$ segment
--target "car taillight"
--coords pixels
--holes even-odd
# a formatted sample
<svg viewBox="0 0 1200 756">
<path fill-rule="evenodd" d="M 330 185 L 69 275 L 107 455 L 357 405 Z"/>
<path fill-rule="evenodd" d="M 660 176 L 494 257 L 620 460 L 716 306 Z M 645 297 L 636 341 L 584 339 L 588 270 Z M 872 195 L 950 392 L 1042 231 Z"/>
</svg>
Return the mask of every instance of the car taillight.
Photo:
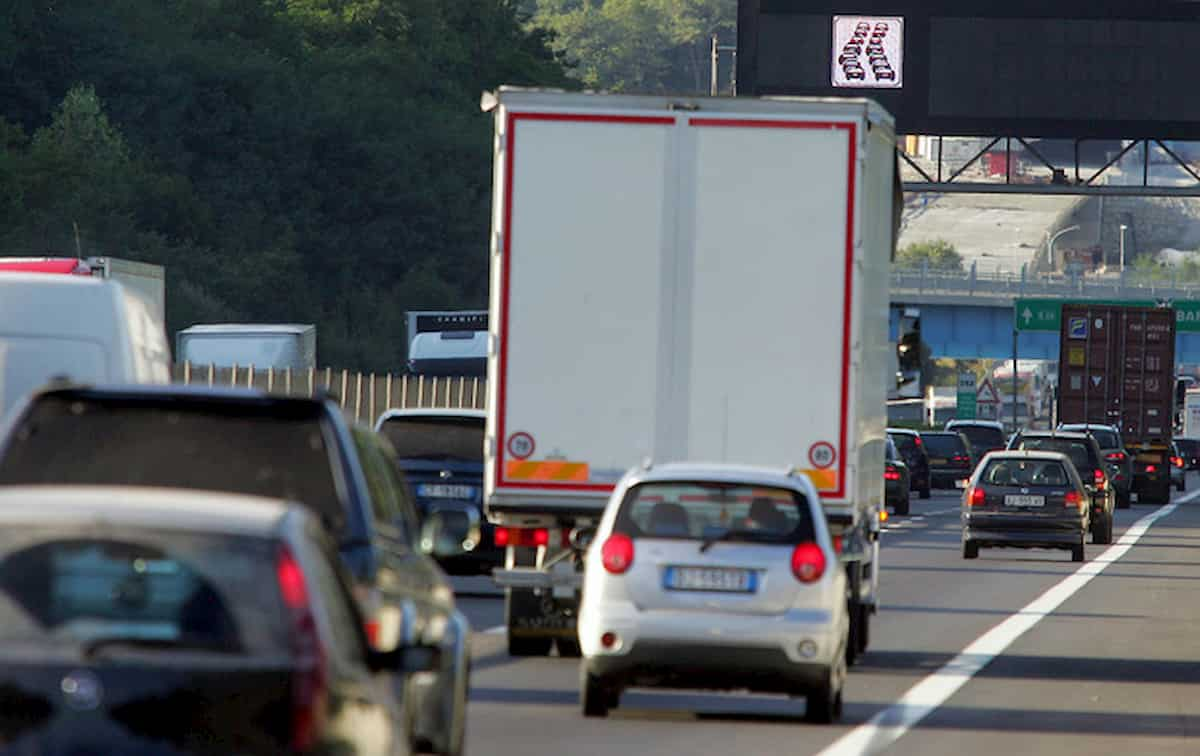
<svg viewBox="0 0 1200 756">
<path fill-rule="evenodd" d="M 1124 452 L 1118 451 L 1117 452 L 1113 452 L 1106 455 L 1106 460 L 1114 462 L 1124 462 L 1128 456 Z"/>
<path fill-rule="evenodd" d="M 1094 471 L 1094 486 L 1100 490 L 1105 490 L 1107 480 L 1103 470 L 1096 468 Z"/>
<path fill-rule="evenodd" d="M 915 445 L 919 447 L 923 445 L 923 443 L 922 439 L 918 436 L 914 437 L 914 441 Z"/>
<path fill-rule="evenodd" d="M 1183 458 L 1176 456 L 1171 457 L 1171 461 L 1174 466 L 1178 468 L 1183 468 Z"/>
<path fill-rule="evenodd" d="M 611 574 L 623 574 L 629 569 L 634 558 L 634 542 L 629 536 L 622 533 L 614 533 L 604 543 L 601 550 L 601 558 L 603 566 Z"/>
<path fill-rule="evenodd" d="M 1157 466 L 1153 464 L 1147 464 L 1145 468 L 1145 473 L 1155 473 L 1157 470 Z"/>
<path fill-rule="evenodd" d="M 894 468 L 890 467 L 885 470 L 884 479 L 888 481 L 899 481 L 901 478 L 899 471 Z"/>
<path fill-rule="evenodd" d="M 817 544 L 812 542 L 805 542 L 796 546 L 791 557 L 791 566 L 793 574 L 801 583 L 811 583 L 820 579 L 824 573 L 826 565 L 825 554 Z"/>
<path fill-rule="evenodd" d="M 525 528 L 495 527 L 493 535 L 493 539 L 496 546 L 501 547 L 513 546 L 518 547 L 534 547 L 549 546 L 550 534 L 548 528 Z"/>
<path fill-rule="evenodd" d="M 1079 508 L 1082 502 L 1082 498 L 1079 492 L 1073 490 L 1067 492 L 1065 496 L 1065 506 Z"/>
<path fill-rule="evenodd" d="M 969 457 L 964 455 L 959 454 L 955 455 L 951 458 L 953 462 L 961 464 L 969 463 Z"/>
<path fill-rule="evenodd" d="M 381 627 L 379 617 L 383 603 L 380 592 L 377 588 L 356 584 L 352 589 L 364 620 L 364 631 L 369 643 L 372 648 L 380 648 L 380 631 Z"/>
<path fill-rule="evenodd" d="M 297 751 L 307 751 L 319 741 L 326 722 L 328 695 L 325 654 L 312 610 L 303 572 L 289 549 L 282 547 L 278 553 L 276 566 L 279 589 L 290 618 L 291 636 L 295 667 L 292 680 L 292 703 L 291 734 L 292 748 Z"/>
<path fill-rule="evenodd" d="M 985 490 L 981 487 L 976 486 L 971 488 L 968 494 L 967 499 L 969 506 L 981 506 L 985 504 L 985 499 L 986 495 Z"/>
<path fill-rule="evenodd" d="M 835 552 L 841 554 L 843 547 L 843 536 L 837 535 L 832 538 L 833 547 Z"/>
</svg>

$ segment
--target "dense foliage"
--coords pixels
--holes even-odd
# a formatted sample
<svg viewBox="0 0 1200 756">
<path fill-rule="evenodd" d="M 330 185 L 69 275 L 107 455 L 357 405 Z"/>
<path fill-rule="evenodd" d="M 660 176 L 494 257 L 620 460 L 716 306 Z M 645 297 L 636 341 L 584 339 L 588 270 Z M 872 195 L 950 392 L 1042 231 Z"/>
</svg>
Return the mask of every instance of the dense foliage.
<svg viewBox="0 0 1200 756">
<path fill-rule="evenodd" d="M 491 173 L 491 120 L 478 107 L 481 91 L 503 84 L 571 85 L 545 34 L 533 30 L 510 0 L 25 0 L 0 11 L 0 254 L 106 254 L 164 264 L 168 270 L 168 326 L 173 330 L 199 321 L 316 322 L 321 363 L 372 370 L 395 369 L 404 357 L 403 313 L 406 309 L 478 307 L 485 304 Z"/>
<path fill-rule="evenodd" d="M 898 267 L 915 268 L 925 265 L 932 270 L 952 271 L 959 272 L 963 271 L 963 263 L 961 255 L 952 244 L 943 240 L 933 240 L 933 241 L 915 242 L 905 246 L 898 251 L 893 264 Z"/>
</svg>

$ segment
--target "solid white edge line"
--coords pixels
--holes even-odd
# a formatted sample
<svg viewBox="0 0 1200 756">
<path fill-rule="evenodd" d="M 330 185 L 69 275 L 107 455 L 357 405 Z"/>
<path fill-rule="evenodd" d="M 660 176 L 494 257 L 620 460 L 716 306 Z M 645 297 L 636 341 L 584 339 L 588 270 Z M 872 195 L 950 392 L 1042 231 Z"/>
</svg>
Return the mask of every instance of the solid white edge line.
<svg viewBox="0 0 1200 756">
<path fill-rule="evenodd" d="M 491 635 L 502 635 L 506 633 L 506 625 L 499 625 L 480 631 L 482 634 Z"/>
<path fill-rule="evenodd" d="M 819 752 L 818 756 L 843 756 L 880 753 L 939 707 L 970 679 L 1004 651 L 1016 640 L 1126 553 L 1146 532 L 1153 523 L 1170 514 L 1182 503 L 1200 495 L 1197 490 L 1142 517 L 1129 527 L 1117 542 L 1020 610 L 989 630 L 965 648 L 952 660 L 914 685 L 896 702 Z"/>
</svg>

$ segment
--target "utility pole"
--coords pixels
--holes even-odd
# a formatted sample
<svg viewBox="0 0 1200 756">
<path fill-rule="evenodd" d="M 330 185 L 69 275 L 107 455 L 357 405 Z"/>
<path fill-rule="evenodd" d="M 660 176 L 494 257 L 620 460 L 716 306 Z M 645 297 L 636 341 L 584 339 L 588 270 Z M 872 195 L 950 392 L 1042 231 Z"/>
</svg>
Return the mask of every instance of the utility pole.
<svg viewBox="0 0 1200 756">
<path fill-rule="evenodd" d="M 1123 274 L 1125 270 L 1125 233 L 1128 227 L 1126 224 L 1120 224 L 1119 228 L 1120 232 L 1120 269 Z"/>
<path fill-rule="evenodd" d="M 736 95 L 736 87 L 737 49 L 736 45 L 720 45 L 718 35 L 714 33 L 711 37 L 710 52 L 710 96 L 717 96 L 719 92 L 719 73 L 718 75 L 720 53 L 725 52 L 731 53 L 732 65 L 730 76 L 730 95 Z"/>
</svg>

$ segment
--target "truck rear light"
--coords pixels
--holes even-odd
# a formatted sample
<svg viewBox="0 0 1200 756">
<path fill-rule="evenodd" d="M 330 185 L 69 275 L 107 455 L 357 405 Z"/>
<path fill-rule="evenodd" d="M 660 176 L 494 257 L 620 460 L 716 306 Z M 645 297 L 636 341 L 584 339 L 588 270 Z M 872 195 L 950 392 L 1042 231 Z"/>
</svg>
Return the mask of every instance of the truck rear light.
<svg viewBox="0 0 1200 756">
<path fill-rule="evenodd" d="M 1157 466 L 1153 464 L 1147 464 L 1145 468 L 1145 473 L 1153 473 L 1157 472 Z"/>
<path fill-rule="evenodd" d="M 634 542 L 629 536 L 622 533 L 613 533 L 604 543 L 601 550 L 602 563 L 607 572 L 614 574 L 624 574 L 630 567 L 634 558 Z"/>
<path fill-rule="evenodd" d="M 899 481 L 901 478 L 899 471 L 893 468 L 889 468 L 885 470 L 884 479 L 888 481 Z"/>
<path fill-rule="evenodd" d="M 1082 502 L 1082 498 L 1079 492 L 1074 490 L 1066 492 L 1065 501 L 1064 503 L 1066 507 L 1074 507 L 1079 508 Z"/>
<path fill-rule="evenodd" d="M 325 654 L 312 610 L 303 572 L 290 550 L 285 546 L 278 551 L 276 566 L 278 587 L 289 616 L 294 668 L 292 680 L 291 743 L 293 750 L 300 752 L 308 751 L 320 741 L 327 720 L 328 686 Z"/>
<path fill-rule="evenodd" d="M 1106 460 L 1114 462 L 1123 463 L 1127 459 L 1127 455 L 1121 451 L 1113 452 L 1106 455 Z"/>
<path fill-rule="evenodd" d="M 986 496 L 985 490 L 981 487 L 975 486 L 968 491 L 967 498 L 968 506 L 981 506 L 985 504 Z"/>
<path fill-rule="evenodd" d="M 549 530 L 545 528 L 525 528 L 495 527 L 493 537 L 494 542 L 497 547 L 513 546 L 518 547 L 537 547 L 548 546 L 550 539 Z"/>
<path fill-rule="evenodd" d="M 824 573 L 826 565 L 825 554 L 817 544 L 812 542 L 805 542 L 796 546 L 791 556 L 791 566 L 794 576 L 802 583 L 811 583 L 820 579 Z"/>
</svg>

